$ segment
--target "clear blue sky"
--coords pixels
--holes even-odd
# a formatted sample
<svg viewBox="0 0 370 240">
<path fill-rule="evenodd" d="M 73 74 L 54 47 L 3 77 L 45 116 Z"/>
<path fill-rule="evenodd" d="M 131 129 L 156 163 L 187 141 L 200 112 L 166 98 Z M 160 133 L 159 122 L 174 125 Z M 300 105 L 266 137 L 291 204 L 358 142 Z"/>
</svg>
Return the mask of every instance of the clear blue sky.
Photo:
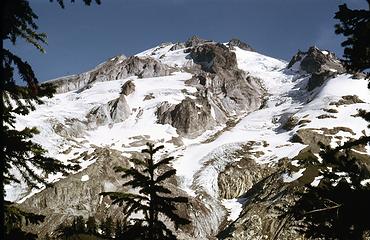
<svg viewBox="0 0 370 240">
<path fill-rule="evenodd" d="M 111 57 L 120 54 L 131 55 L 154 46 L 162 42 L 169 42 L 184 41 L 192 35 L 198 35 L 203 38 L 224 42 L 235 37 L 245 41 L 258 51 L 267 55 L 278 58 L 288 60 L 298 49 L 305 50 L 312 45 L 331 50 L 341 57 L 342 51 L 340 44 L 342 39 L 334 34 L 334 14 L 337 10 L 339 4 L 345 3 L 354 8 L 366 8 L 366 0 L 210 0 L 102 0 L 102 5 L 85 6 L 78 0 L 73 4 L 66 0 L 66 8 L 62 10 L 55 1 L 51 3 L 47 0 L 31 0 L 31 5 L 39 18 L 38 23 L 41 31 L 48 34 L 48 43 L 46 47 L 46 54 L 41 54 L 28 44 L 21 41 L 12 49 L 31 64 L 40 81 L 66 75 L 84 72 Z"/>
</svg>

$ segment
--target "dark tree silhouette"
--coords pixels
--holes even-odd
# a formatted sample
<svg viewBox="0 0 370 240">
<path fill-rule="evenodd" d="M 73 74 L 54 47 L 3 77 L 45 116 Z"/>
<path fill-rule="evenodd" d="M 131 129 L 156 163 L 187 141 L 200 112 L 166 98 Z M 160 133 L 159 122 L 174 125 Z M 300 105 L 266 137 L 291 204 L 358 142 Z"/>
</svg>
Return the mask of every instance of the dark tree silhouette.
<svg viewBox="0 0 370 240">
<path fill-rule="evenodd" d="M 342 44 L 344 48 L 344 57 L 347 58 L 343 61 L 348 70 L 354 71 L 356 72 L 361 71 L 359 72 L 367 71 L 369 75 L 370 65 L 370 0 L 366 0 L 369 6 L 369 9 L 353 10 L 348 8 L 346 4 L 340 5 L 339 10 L 335 15 L 335 19 L 339 19 L 340 23 L 336 25 L 336 30 L 334 31 L 338 34 L 341 34 L 347 38 Z"/>
<path fill-rule="evenodd" d="M 298 194 L 299 199 L 285 216 L 290 215 L 296 220 L 303 220 L 304 224 L 299 228 L 301 232 L 312 238 L 337 239 L 363 239 L 364 235 L 370 233 L 370 185 L 364 184 L 363 179 L 370 179 L 370 173 L 366 166 L 358 156 L 351 150 L 353 146 L 357 146 L 365 143 L 369 141 L 369 137 L 364 137 L 356 141 L 348 142 L 342 146 L 332 149 L 322 146 L 324 149 L 320 154 L 322 161 L 312 158 L 300 162 L 307 169 L 314 168 L 318 170 L 316 176 L 322 176 L 322 179 L 317 187 L 311 186 L 310 182 L 304 183 L 306 188 L 304 192 Z M 308 174 L 313 172 L 308 170 L 303 173 L 303 179 Z M 345 176 L 337 173 L 346 173 Z"/>
<path fill-rule="evenodd" d="M 365 236 L 370 237 L 370 186 L 361 181 L 370 178 L 370 173 L 359 154 L 355 154 L 352 150 L 355 147 L 368 145 L 370 141 L 370 136 L 364 136 L 357 140 L 350 141 L 334 149 L 322 146 L 323 150 L 320 154 L 322 161 L 320 162 L 314 159 L 301 164 L 308 164 L 320 170 L 318 172 L 323 178 L 320 182 L 319 186 L 313 187 L 308 184 L 305 192 L 300 194 L 300 198 L 287 214 L 291 214 L 295 219 L 304 220 L 305 225 L 301 230 L 310 237 L 330 239 L 363 239 Z M 339 6 L 339 10 L 334 17 L 341 22 L 336 25 L 336 34 L 342 34 L 347 38 L 341 45 L 345 47 L 344 52 L 345 61 L 343 61 L 347 69 L 354 72 L 368 72 L 370 68 L 370 10 L 350 10 L 345 4 Z M 370 123 L 370 113 L 363 110 L 360 110 L 358 115 L 366 120 Z M 346 173 L 345 177 L 338 175 L 338 172 Z M 370 0 L 367 1 L 370 9 Z"/>
<path fill-rule="evenodd" d="M 357 240 L 370 238 L 370 185 L 363 181 L 370 178 L 370 174 L 369 169 L 366 165 L 366 157 L 351 150 L 357 147 L 363 147 L 370 144 L 370 137 L 366 135 L 356 140 L 352 140 L 334 149 L 321 145 L 322 150 L 320 154 L 322 161 L 312 158 L 301 162 L 306 168 L 305 174 L 312 174 L 312 171 L 306 171 L 310 168 L 316 168 L 316 176 L 320 175 L 323 177 L 318 186 L 314 187 L 308 183 L 304 183 L 306 188 L 304 192 L 297 194 L 300 198 L 290 210 L 282 216 L 290 216 L 294 219 L 304 221 L 299 229 L 310 238 L 333 239 L 349 239 Z M 366 72 L 369 78 L 370 62 L 370 0 L 367 1 L 369 5 L 369 10 L 350 10 L 345 4 L 339 6 L 339 10 L 335 15 L 335 19 L 339 19 L 340 23 L 336 25 L 336 33 L 345 35 L 346 39 L 342 44 L 344 48 L 344 66 L 351 72 Z M 370 113 L 364 110 L 359 110 L 358 116 L 363 118 L 370 123 Z M 338 173 L 346 174 L 344 176 Z"/>
<path fill-rule="evenodd" d="M 125 231 L 124 229 L 125 225 L 121 222 L 123 221 L 117 220 L 116 219 L 115 226 L 115 232 L 114 237 L 115 235 L 115 239 L 124 239 L 125 237 Z"/>
<path fill-rule="evenodd" d="M 108 196 L 113 200 L 113 204 L 118 204 L 125 207 L 123 210 L 126 215 L 125 221 L 134 213 L 141 212 L 143 215 L 143 219 L 129 219 L 136 223 L 127 229 L 132 233 L 134 231 L 137 239 L 149 239 L 153 240 L 176 239 L 175 235 L 166 226 L 159 217 L 160 214 L 168 218 L 174 223 L 176 228 L 182 225 L 191 223 L 190 221 L 181 217 L 176 212 L 176 203 L 187 203 L 187 198 L 183 197 L 173 197 L 170 190 L 163 185 L 164 181 L 172 176 L 177 172 L 174 169 L 168 170 L 162 174 L 158 174 L 158 169 L 169 164 L 175 158 L 171 157 L 162 159 L 155 163 L 153 157 L 163 146 L 156 147 L 152 144 L 147 143 L 147 148 L 141 151 L 149 156 L 143 159 L 129 159 L 137 168 L 132 168 L 128 169 L 120 167 L 115 168 L 115 172 L 123 172 L 122 178 L 131 178 L 122 186 L 128 186 L 134 189 L 139 189 L 138 193 L 116 192 L 105 192 L 100 194 L 104 196 Z"/>
<path fill-rule="evenodd" d="M 0 55 L 1 60 L 0 69 L 0 226 L 10 226 L 13 224 L 5 224 L 6 219 L 20 220 L 22 216 L 32 222 L 31 217 L 37 222 L 42 220 L 40 216 L 26 214 L 22 211 L 15 211 L 10 202 L 5 202 L 5 196 L 4 185 L 14 182 L 18 184 L 21 180 L 12 174 L 10 170 L 14 168 L 20 173 L 23 181 L 27 183 L 30 187 L 39 187 L 39 183 L 47 185 L 44 179 L 47 174 L 60 172 L 66 175 L 69 170 L 76 170 L 78 166 L 65 165 L 55 159 L 45 156 L 46 151 L 39 145 L 34 143 L 30 140 L 38 132 L 36 128 L 26 128 L 22 130 L 16 130 L 14 127 L 16 115 L 27 115 L 30 111 L 34 110 L 34 105 L 43 103 L 40 97 L 46 96 L 51 97 L 54 92 L 53 88 L 47 84 L 39 87 L 37 79 L 30 65 L 7 49 L 4 49 L 4 42 L 7 41 L 14 45 L 18 39 L 23 39 L 35 47 L 42 52 L 44 51 L 42 45 L 46 43 L 46 35 L 43 33 L 37 33 L 38 27 L 36 23 L 37 17 L 30 6 L 28 1 L 24 0 L 0 0 L 1 22 L 1 32 Z M 14 71 L 17 70 L 21 79 L 25 86 L 18 86 L 15 77 Z M 1 231 L 0 239 L 6 239 L 5 234 L 11 233 L 12 229 L 5 229 L 5 231 Z M 32 169 L 37 169 L 42 170 L 40 175 Z M 83 0 L 88 6 L 92 0 Z M 58 0 L 59 4 L 64 7 L 62 0 Z M 96 0 L 97 4 L 101 2 Z"/>
<path fill-rule="evenodd" d="M 73 228 L 75 233 L 84 233 L 86 232 L 85 223 L 83 216 L 78 216 L 74 218 L 72 225 Z"/>
<path fill-rule="evenodd" d="M 86 229 L 87 233 L 92 234 L 96 234 L 97 232 L 97 224 L 95 218 L 92 216 L 90 216 L 87 221 L 86 224 Z"/>
<path fill-rule="evenodd" d="M 106 238 L 111 238 L 113 233 L 114 233 L 114 226 L 113 219 L 110 217 L 107 218 L 102 220 L 100 227 L 100 228 L 102 231 L 103 232 L 102 235 L 103 236 Z"/>
<path fill-rule="evenodd" d="M 56 229 L 54 234 L 56 239 L 63 239 L 67 240 L 68 239 L 75 234 L 75 230 L 73 224 L 71 225 L 66 224 L 68 223 L 61 223 Z"/>
</svg>

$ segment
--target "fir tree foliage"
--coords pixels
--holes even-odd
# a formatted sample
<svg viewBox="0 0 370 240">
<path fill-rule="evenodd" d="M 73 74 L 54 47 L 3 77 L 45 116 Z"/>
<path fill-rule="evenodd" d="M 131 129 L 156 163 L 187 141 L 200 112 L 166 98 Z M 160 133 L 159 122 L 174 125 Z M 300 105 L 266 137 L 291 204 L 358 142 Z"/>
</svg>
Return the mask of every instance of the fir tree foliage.
<svg viewBox="0 0 370 240">
<path fill-rule="evenodd" d="M 370 179 L 370 174 L 364 162 L 358 156 L 352 152 L 352 147 L 369 142 L 369 137 L 362 137 L 359 140 L 348 142 L 341 146 L 334 149 L 322 145 L 323 150 L 320 153 L 321 161 L 312 157 L 301 161 L 301 167 L 305 167 L 306 171 L 303 174 L 302 179 L 307 179 L 307 183 L 300 180 L 300 184 L 304 184 L 306 189 L 302 192 L 297 194 L 299 199 L 284 216 L 291 216 L 296 220 L 303 220 L 303 223 L 297 228 L 309 238 L 340 239 L 362 239 L 365 234 L 370 233 L 370 219 L 369 215 L 370 211 L 370 185 L 364 184 L 363 180 Z M 318 186 L 311 186 L 312 178 L 319 176 L 323 177 Z M 306 177 L 307 173 L 311 175 L 313 167 L 317 170 L 314 176 Z"/>
<path fill-rule="evenodd" d="M 112 218 L 110 217 L 107 218 L 101 221 L 100 229 L 101 229 L 103 233 L 101 234 L 106 238 L 111 238 L 114 232 L 114 223 Z"/>
<path fill-rule="evenodd" d="M 361 72 L 366 71 L 370 77 L 370 1 L 370 0 L 367 0 L 368 5 L 369 9 L 365 9 L 357 10 L 349 9 L 346 4 L 340 5 L 338 11 L 335 15 L 335 19 L 339 20 L 341 22 L 335 26 L 336 28 L 335 32 L 338 34 L 342 34 L 346 38 L 342 45 L 344 48 L 344 57 L 347 58 L 343 61 L 347 69 L 356 72 Z"/>
<path fill-rule="evenodd" d="M 316 168 L 316 174 L 307 178 L 312 180 L 312 177 L 323 177 L 317 187 L 312 186 L 310 181 L 305 183 L 305 191 L 299 194 L 299 199 L 284 216 L 290 216 L 302 223 L 299 229 L 310 238 L 333 239 L 349 239 L 357 240 L 370 238 L 370 184 L 366 181 L 370 180 L 370 172 L 368 166 L 368 156 L 357 153 L 355 148 L 365 149 L 370 143 L 370 136 L 365 135 L 356 140 L 351 140 L 333 149 L 321 144 L 322 150 L 320 154 L 321 162 L 314 158 L 301 161 L 302 167 L 306 167 L 303 177 L 308 173 L 307 169 Z M 336 33 L 345 35 L 346 39 L 342 44 L 344 48 L 344 62 L 347 69 L 354 72 L 367 72 L 369 78 L 370 63 L 370 0 L 367 0 L 369 10 L 351 10 L 345 5 L 340 5 L 335 17 L 341 22 L 336 25 Z M 365 110 L 359 110 L 358 116 L 366 120 L 370 124 L 370 113 Z"/>
<path fill-rule="evenodd" d="M 41 104 L 43 96 L 51 97 L 54 92 L 53 87 L 49 84 L 44 84 L 40 86 L 31 66 L 27 62 L 4 47 L 4 42 L 9 42 L 14 45 L 20 38 L 32 45 L 41 52 L 44 52 L 43 44 L 46 44 L 46 33 L 38 33 L 38 27 L 36 21 L 38 17 L 30 6 L 29 1 L 23 0 L 2 0 L 0 3 L 1 34 L 0 55 L 1 60 L 0 69 L 0 226 L 11 226 L 12 224 L 5 224 L 5 220 L 19 220 L 22 215 L 26 220 L 26 224 L 32 217 L 37 221 L 41 220 L 41 216 L 33 215 L 28 215 L 22 211 L 16 211 L 14 207 L 4 200 L 5 196 L 4 185 L 24 181 L 28 186 L 37 188 L 48 183 L 44 179 L 48 174 L 60 172 L 66 174 L 71 170 L 76 170 L 79 168 L 75 165 L 65 165 L 55 159 L 45 156 L 46 151 L 38 144 L 32 143 L 31 138 L 38 133 L 37 128 L 26 128 L 21 130 L 15 129 L 15 115 L 26 115 L 31 111 L 35 109 L 35 104 Z M 16 71 L 25 84 L 21 86 L 17 84 L 15 72 Z M 4 234 L 8 234 L 14 230 L 6 228 L 1 234 L 0 239 L 5 239 Z M 13 169 L 23 178 L 21 179 L 17 178 L 14 173 Z M 91 5 L 91 0 L 83 0 L 87 5 Z M 63 0 L 58 0 L 58 3 L 63 7 Z M 40 173 L 36 173 L 35 169 L 41 170 Z"/>
<path fill-rule="evenodd" d="M 65 0 L 56 0 L 56 1 L 63 9 L 65 8 L 64 1 Z M 83 1 L 86 5 L 90 6 L 93 1 L 94 0 L 83 0 Z M 95 3 L 99 5 L 100 3 L 101 5 L 101 0 L 95 0 Z M 76 2 L 74 1 L 76 0 L 71 0 L 72 3 Z M 51 2 L 53 2 L 53 0 L 48 0 Z"/>
<path fill-rule="evenodd" d="M 125 228 L 124 230 L 125 225 L 120 220 L 116 220 L 115 225 L 115 234 L 114 232 L 115 239 L 123 239 L 125 236 Z"/>
<path fill-rule="evenodd" d="M 95 218 L 96 217 L 90 216 L 87 221 L 86 224 L 86 229 L 87 233 L 92 234 L 96 234 L 97 232 L 97 224 Z"/>
<path fill-rule="evenodd" d="M 95 217 L 91 216 L 86 220 L 81 216 L 77 216 L 73 218 L 72 222 L 65 222 L 59 225 L 55 232 L 51 235 L 46 235 L 51 239 L 68 239 L 72 240 L 91 239 L 112 239 L 112 235 L 111 233 L 115 231 L 114 227 L 112 223 L 112 219 L 109 217 L 106 219 L 102 219 L 101 230 L 103 230 L 103 234 L 99 234 L 97 230 L 98 230 L 97 221 L 96 223 Z M 110 230 L 105 230 L 105 233 L 103 229 L 107 227 L 108 225 Z M 105 234 L 109 231 L 111 234 Z"/>
<path fill-rule="evenodd" d="M 128 169 L 121 167 L 115 167 L 115 171 L 123 173 L 122 178 L 130 178 L 123 186 L 139 190 L 138 193 L 118 192 L 105 192 L 100 195 L 111 197 L 113 204 L 118 204 L 122 206 L 126 217 L 125 222 L 132 214 L 140 212 L 144 215 L 143 219 L 133 218 L 129 220 L 134 221 L 134 225 L 128 226 L 126 230 L 132 233 L 136 232 L 135 239 L 149 239 L 153 240 L 166 239 L 177 239 L 172 232 L 163 222 L 160 218 L 161 215 L 171 220 L 177 229 L 180 225 L 189 224 L 190 221 L 181 217 L 175 212 L 176 208 L 175 204 L 188 202 L 187 198 L 183 197 L 173 197 L 170 190 L 164 186 L 164 182 L 175 174 L 177 170 L 171 169 L 159 174 L 159 169 L 169 164 L 174 158 L 168 157 L 155 162 L 154 155 L 160 150 L 164 148 L 163 146 L 156 147 L 148 142 L 147 148 L 141 151 L 148 156 L 143 159 L 129 159 L 136 166 Z"/>
<path fill-rule="evenodd" d="M 79 217 L 75 217 L 72 225 L 74 229 L 74 232 L 77 233 L 84 233 L 86 232 L 85 223 L 83 216 L 77 216 Z"/>
<path fill-rule="evenodd" d="M 28 240 L 37 239 L 37 235 L 23 231 L 21 228 L 23 224 L 38 224 L 44 220 L 44 216 L 24 211 L 14 206 L 9 203 L 7 203 L 6 213 L 5 218 L 5 226 L 2 228 L 5 234 L 5 240 L 11 240 L 15 239 L 20 240 L 26 239 Z"/>
</svg>

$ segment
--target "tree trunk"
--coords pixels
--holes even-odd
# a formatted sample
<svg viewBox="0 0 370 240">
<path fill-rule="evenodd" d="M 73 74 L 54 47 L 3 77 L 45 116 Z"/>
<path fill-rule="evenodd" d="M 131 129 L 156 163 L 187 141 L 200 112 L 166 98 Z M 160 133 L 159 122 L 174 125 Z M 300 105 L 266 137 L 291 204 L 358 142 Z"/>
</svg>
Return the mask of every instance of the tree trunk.
<svg viewBox="0 0 370 240">
<path fill-rule="evenodd" d="M 5 144 L 4 135 L 5 137 L 4 130 L 4 103 L 3 98 L 5 83 L 5 79 L 4 66 L 5 68 L 3 49 L 3 39 L 1 39 L 0 48 L 0 56 L 1 60 L 0 73 L 0 226 L 3 230 L 5 226 L 5 217 L 4 210 L 5 212 L 4 199 L 5 197 L 4 184 L 5 158 Z M 5 231 L 1 231 L 0 239 L 5 239 Z M 2 5 L 1 3 L 0 8 L 3 9 L 1 6 Z M 3 12 L 1 15 L 3 16 Z M 2 26 L 1 22 L 0 25 Z"/>
<path fill-rule="evenodd" d="M 154 210 L 154 199 L 155 195 L 154 188 L 154 181 L 153 156 L 153 150 L 151 147 L 150 151 L 149 166 L 150 182 L 150 193 L 149 212 L 149 239 L 153 239 L 153 240 L 157 239 L 155 235 L 154 224 L 155 220 L 154 215 L 155 215 Z"/>
</svg>

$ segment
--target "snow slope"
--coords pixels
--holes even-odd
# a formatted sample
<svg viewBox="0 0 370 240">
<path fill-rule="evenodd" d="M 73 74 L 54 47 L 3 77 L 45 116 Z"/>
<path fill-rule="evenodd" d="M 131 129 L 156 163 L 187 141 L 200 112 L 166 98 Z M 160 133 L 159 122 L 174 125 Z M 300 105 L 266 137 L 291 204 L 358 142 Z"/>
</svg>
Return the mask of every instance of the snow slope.
<svg viewBox="0 0 370 240">
<path fill-rule="evenodd" d="M 213 134 L 221 130 L 224 126 L 219 126 L 194 139 L 183 139 L 183 145 L 179 146 L 172 143 L 172 139 L 178 137 L 176 129 L 169 125 L 158 124 L 155 114 L 158 105 L 163 102 L 178 103 L 186 97 L 191 97 L 197 90 L 193 87 L 185 85 L 185 81 L 193 76 L 189 73 L 180 71 L 164 77 L 138 79 L 134 77 L 112 81 L 94 83 L 92 87 L 80 93 L 70 92 L 55 95 L 52 99 L 45 99 L 45 104 L 37 106 L 37 110 L 26 116 L 18 116 L 17 127 L 36 126 L 40 129 L 40 134 L 34 137 L 34 141 L 41 144 L 49 151 L 49 155 L 66 162 L 86 151 L 93 151 L 94 145 L 115 149 L 130 157 L 129 151 L 139 151 L 143 147 L 135 144 L 139 139 L 164 144 L 166 151 L 162 154 L 169 154 L 177 158 L 172 167 L 176 169 L 181 188 L 188 192 L 190 196 L 197 196 L 201 189 L 214 198 L 218 198 L 217 176 L 228 163 L 239 160 L 222 157 L 228 152 L 238 148 L 244 143 L 250 141 L 260 142 L 266 141 L 266 145 L 255 146 L 255 151 L 263 151 L 263 155 L 255 159 L 259 163 L 275 162 L 284 157 L 291 158 L 297 155 L 306 145 L 288 142 L 300 126 L 288 131 L 281 130 L 282 121 L 292 115 L 300 119 L 311 120 L 304 128 L 316 128 L 340 126 L 351 128 L 357 137 L 370 133 L 366 122 L 362 119 L 351 116 L 360 108 L 370 110 L 370 96 L 365 79 L 354 80 L 348 75 L 341 75 L 328 81 L 325 85 L 311 93 L 303 90 L 307 83 L 307 76 L 295 70 L 288 70 L 286 62 L 265 56 L 255 52 L 247 51 L 234 47 L 239 68 L 260 79 L 269 94 L 262 109 L 239 117 L 240 121 L 232 128 L 222 132 L 213 139 Z M 127 96 L 126 100 L 132 111 L 130 117 L 123 122 L 102 126 L 95 129 L 89 129 L 80 137 L 73 139 L 64 138 L 54 132 L 53 123 L 57 122 L 64 123 L 69 119 L 78 119 L 84 121 L 87 113 L 93 108 L 118 97 L 122 84 L 131 79 L 136 87 L 136 91 Z M 149 56 L 173 67 L 185 67 L 194 64 L 183 49 L 169 51 L 174 44 L 167 44 L 136 54 L 140 57 Z M 324 114 L 323 109 L 330 107 L 329 103 L 340 100 L 343 95 L 357 95 L 364 103 L 338 106 L 336 118 L 317 119 L 317 116 Z M 28 192 L 24 185 L 6 185 L 7 200 L 21 202 L 39 190 Z M 235 199 L 222 201 L 231 214 L 229 219 L 234 220 L 241 210 L 242 200 Z M 80 160 L 83 169 L 94 163 L 94 159 Z M 62 176 L 48 176 L 49 181 L 57 181 Z M 89 177 L 85 175 L 80 181 L 88 181 Z M 145 100 L 145 96 L 154 96 L 148 100 Z M 369 147 L 366 154 L 370 154 Z M 209 159 L 214 159 L 210 164 Z"/>
</svg>

